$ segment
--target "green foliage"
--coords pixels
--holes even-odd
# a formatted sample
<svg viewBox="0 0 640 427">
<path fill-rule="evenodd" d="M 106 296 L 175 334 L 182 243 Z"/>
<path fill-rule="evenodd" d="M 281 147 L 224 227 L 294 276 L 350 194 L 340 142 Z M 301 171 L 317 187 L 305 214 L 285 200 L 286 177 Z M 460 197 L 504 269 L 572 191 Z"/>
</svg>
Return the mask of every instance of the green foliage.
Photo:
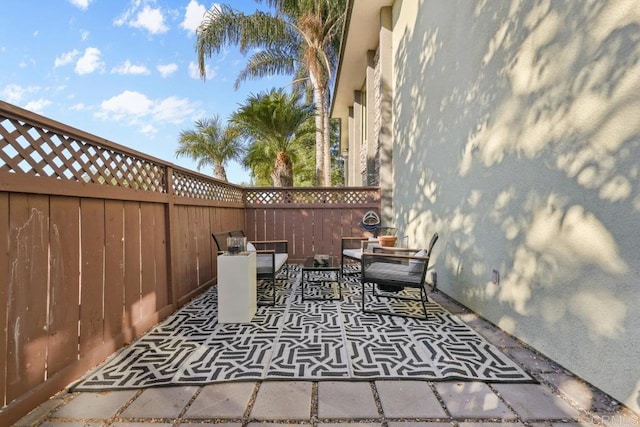
<svg viewBox="0 0 640 427">
<path fill-rule="evenodd" d="M 300 104 L 300 95 L 295 92 L 288 94 L 281 89 L 272 89 L 249 97 L 232 116 L 230 120 L 234 127 L 239 130 L 249 143 L 249 147 L 244 162 L 245 166 L 251 169 L 256 185 L 295 186 L 295 171 L 304 172 L 304 158 L 308 157 L 309 147 L 313 145 L 312 134 L 315 129 L 308 125 L 312 116 L 311 106 Z"/>
<path fill-rule="evenodd" d="M 195 122 L 196 130 L 184 130 L 180 133 L 179 146 L 176 152 L 176 157 L 188 157 L 196 161 L 198 170 L 206 166 L 213 166 L 214 170 L 214 177 L 223 180 L 227 180 L 225 165 L 229 160 L 240 160 L 245 151 L 242 143 L 241 134 L 239 130 L 231 126 L 223 125 L 218 115 L 214 115 L 213 117 L 201 119 Z"/>
<path fill-rule="evenodd" d="M 206 72 L 206 59 L 220 52 L 226 45 L 237 45 L 244 53 L 252 51 L 246 67 L 238 75 L 235 86 L 248 79 L 259 78 L 276 74 L 293 76 L 294 86 L 299 86 L 314 97 L 315 112 L 325 128 L 332 74 L 337 65 L 341 33 L 346 1 L 342 0 L 256 0 L 274 8 L 275 14 L 258 11 L 248 15 L 224 5 L 214 8 L 206 15 L 197 33 L 196 49 L 200 73 L 204 79 Z M 325 181 L 328 176 L 329 150 L 328 129 L 317 128 L 315 132 L 316 155 L 324 153 L 317 161 L 319 166 L 318 180 Z"/>
</svg>

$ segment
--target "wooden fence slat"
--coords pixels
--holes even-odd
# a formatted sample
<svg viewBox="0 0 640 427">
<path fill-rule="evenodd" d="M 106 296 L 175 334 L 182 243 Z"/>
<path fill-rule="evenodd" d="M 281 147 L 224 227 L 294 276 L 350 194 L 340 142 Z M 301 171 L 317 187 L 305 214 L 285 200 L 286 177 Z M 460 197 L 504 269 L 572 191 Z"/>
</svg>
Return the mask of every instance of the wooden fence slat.
<svg viewBox="0 0 640 427">
<path fill-rule="evenodd" d="M 78 322 L 80 318 L 79 294 L 80 290 L 79 273 L 80 268 L 79 263 L 80 256 L 78 243 L 80 218 L 79 213 L 80 199 L 67 197 L 51 197 L 50 204 L 50 297 L 48 351 L 47 364 L 49 378 L 72 363 L 77 359 L 78 347 Z"/>
<path fill-rule="evenodd" d="M 155 204 L 153 205 L 154 211 L 154 221 L 155 225 L 154 229 L 155 233 L 154 240 L 155 256 L 154 254 L 155 272 L 155 280 L 157 305 L 158 311 L 169 305 L 169 290 L 168 269 L 167 248 L 167 241 L 168 237 L 166 233 L 168 229 L 166 223 L 168 219 L 164 206 Z"/>
<path fill-rule="evenodd" d="M 104 303 L 105 323 L 104 327 L 105 341 L 119 337 L 122 335 L 124 295 L 125 290 L 124 267 L 124 203 L 120 201 L 113 201 L 107 200 L 105 204 L 105 266 Z"/>
<path fill-rule="evenodd" d="M 7 383 L 6 368 L 8 363 L 7 356 L 7 342 L 9 330 L 7 326 L 8 294 L 9 280 L 10 282 L 9 270 L 9 194 L 4 192 L 0 192 L 0 303 L 0 336 L 0 374 L 0 405 L 4 406 L 7 404 L 6 395 L 6 387 Z"/>
<path fill-rule="evenodd" d="M 124 244 L 125 258 L 124 262 L 125 300 L 124 317 L 125 315 L 124 329 L 128 330 L 141 322 L 140 300 L 140 276 L 141 272 L 140 259 L 141 246 L 140 239 L 140 204 L 133 202 L 125 202 L 124 209 Z M 134 337 L 129 336 L 124 339 L 127 341 Z"/>
<path fill-rule="evenodd" d="M 80 341 L 80 353 L 81 357 L 98 347 L 104 340 L 104 307 L 103 303 L 104 291 L 104 250 L 105 240 L 104 233 L 105 209 L 103 200 L 93 199 L 81 199 L 81 292 Z"/>
<path fill-rule="evenodd" d="M 146 203 L 142 203 L 140 208 L 141 216 L 141 262 L 142 278 L 141 287 L 141 299 L 140 303 L 141 309 L 141 316 L 143 320 L 148 318 L 153 315 L 156 311 L 155 276 L 156 271 L 154 258 L 155 254 L 154 242 L 155 238 L 155 231 L 154 216 L 153 205 Z"/>
<path fill-rule="evenodd" d="M 7 401 L 13 400 L 44 381 L 47 344 L 48 264 L 49 214 L 48 197 L 33 195 L 12 195 L 10 202 L 10 227 L 12 231 L 10 255 L 12 269 L 10 273 L 9 304 L 7 387 Z"/>
</svg>

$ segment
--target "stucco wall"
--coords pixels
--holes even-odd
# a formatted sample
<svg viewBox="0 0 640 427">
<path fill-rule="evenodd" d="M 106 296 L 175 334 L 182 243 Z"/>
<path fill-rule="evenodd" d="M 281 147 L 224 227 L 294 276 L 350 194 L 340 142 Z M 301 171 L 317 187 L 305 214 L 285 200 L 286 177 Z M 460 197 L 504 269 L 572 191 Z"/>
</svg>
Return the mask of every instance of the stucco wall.
<svg viewBox="0 0 640 427">
<path fill-rule="evenodd" d="M 394 6 L 394 212 L 398 225 L 418 244 L 425 244 L 433 230 L 442 235 L 435 251 L 439 288 L 634 409 L 640 412 L 640 3 L 635 0 L 581 1 L 539 1 L 397 0 Z M 490 283 L 492 268 L 500 272 L 499 286 Z"/>
</svg>

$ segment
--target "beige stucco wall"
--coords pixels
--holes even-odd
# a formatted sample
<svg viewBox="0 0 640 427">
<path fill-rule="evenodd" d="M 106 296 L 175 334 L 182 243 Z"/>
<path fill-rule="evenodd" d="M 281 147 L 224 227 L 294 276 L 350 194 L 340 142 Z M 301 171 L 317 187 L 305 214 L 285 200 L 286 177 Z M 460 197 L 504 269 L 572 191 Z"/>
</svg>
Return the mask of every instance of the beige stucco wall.
<svg viewBox="0 0 640 427">
<path fill-rule="evenodd" d="M 636 0 L 580 1 L 539 1 L 397 0 L 393 8 L 394 92 L 394 187 L 393 206 L 398 225 L 418 244 L 425 244 L 432 231 L 439 231 L 441 238 L 435 250 L 439 288 L 640 413 L 640 3 Z M 501 275 L 498 287 L 491 283 L 491 269 L 497 269 Z"/>
</svg>

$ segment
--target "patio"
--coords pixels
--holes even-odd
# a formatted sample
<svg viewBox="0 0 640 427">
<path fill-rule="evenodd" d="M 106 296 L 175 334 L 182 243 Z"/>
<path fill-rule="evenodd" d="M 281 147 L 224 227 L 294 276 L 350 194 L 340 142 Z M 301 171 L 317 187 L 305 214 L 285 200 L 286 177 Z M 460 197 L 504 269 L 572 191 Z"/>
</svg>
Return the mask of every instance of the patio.
<svg viewBox="0 0 640 427">
<path fill-rule="evenodd" d="M 291 242 L 290 259 L 295 263 L 314 253 L 339 254 L 341 236 L 355 235 L 357 222 L 368 209 L 380 210 L 379 188 L 309 189 L 258 189 L 237 187 L 164 163 L 0 101 L 1 136 L 0 201 L 7 209 L 0 213 L 0 240 L 7 243 L 0 255 L 0 276 L 9 278 L 0 290 L 8 302 L 0 312 L 6 321 L 0 345 L 4 369 L 0 370 L 3 404 L 0 421 L 10 425 L 38 406 L 15 425 L 108 425 L 200 423 L 300 423 L 317 425 L 345 422 L 388 426 L 397 423 L 487 423 L 504 419 L 513 424 L 558 423 L 637 425 L 639 417 L 610 396 L 602 393 L 441 293 L 431 293 L 430 299 L 464 322 L 532 377 L 507 383 L 485 378 L 414 378 L 378 376 L 337 381 L 333 378 L 255 378 L 218 383 L 107 391 L 69 391 L 66 387 L 163 320 L 169 318 L 216 284 L 216 258 L 210 239 L 211 232 L 242 227 L 253 240 L 284 238 Z"/>
<path fill-rule="evenodd" d="M 502 382 L 469 380 L 430 381 L 417 379 L 321 380 L 308 380 L 292 378 L 279 380 L 240 380 L 210 384 L 155 387 L 109 391 L 65 391 L 49 400 L 18 422 L 16 426 L 168 425 L 213 424 L 241 425 L 280 424 L 327 425 L 338 423 L 354 423 L 373 426 L 450 425 L 466 426 L 505 423 L 512 425 L 635 425 L 638 421 L 636 416 L 609 396 L 595 389 L 442 294 L 437 292 L 428 294 L 430 299 L 462 320 L 494 346 L 506 354 L 533 377 L 535 381 Z"/>
</svg>

